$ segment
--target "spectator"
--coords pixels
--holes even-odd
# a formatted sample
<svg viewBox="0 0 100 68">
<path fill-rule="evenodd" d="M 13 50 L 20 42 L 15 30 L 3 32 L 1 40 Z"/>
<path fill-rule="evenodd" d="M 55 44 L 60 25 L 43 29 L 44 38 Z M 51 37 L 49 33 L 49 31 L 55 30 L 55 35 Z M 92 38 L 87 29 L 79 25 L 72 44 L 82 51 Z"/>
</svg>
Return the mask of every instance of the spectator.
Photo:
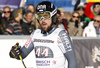
<svg viewBox="0 0 100 68">
<path fill-rule="evenodd" d="M 87 24 L 85 22 L 86 15 L 85 14 L 85 10 L 84 6 L 80 6 L 76 8 L 78 9 L 77 10 L 80 15 L 80 22 L 83 29 L 85 28 Z"/>
<path fill-rule="evenodd" d="M 96 15 L 100 15 L 100 11 L 99 13 L 100 9 L 100 3 L 94 3 L 93 6 L 93 13 Z"/>
<path fill-rule="evenodd" d="M 6 28 L 6 32 L 5 30 L 4 34 L 9 35 L 22 35 L 22 29 L 20 23 L 21 18 L 22 20 L 22 11 L 20 9 L 16 9 L 14 10 L 12 15 L 13 19 L 11 22 L 8 26 L 8 28 Z"/>
<path fill-rule="evenodd" d="M 56 22 L 57 20 L 56 26 L 57 24 L 57 27 L 64 29 L 65 29 L 64 25 L 60 22 L 61 20 L 61 14 L 60 10 L 57 10 L 57 18 Z"/>
<path fill-rule="evenodd" d="M 59 9 L 61 13 L 61 19 L 65 19 L 65 12 L 66 12 L 62 7 L 58 7 L 58 11 Z"/>
<path fill-rule="evenodd" d="M 100 15 L 100 11 L 99 13 L 100 9 L 100 3 L 94 3 L 92 6 L 90 3 L 91 6 L 88 7 L 89 3 L 86 8 L 88 9 L 85 9 L 85 12 L 86 16 L 89 16 L 87 17 L 85 17 L 85 22 L 84 29 L 95 16 L 91 16 L 93 15 Z M 93 6 L 93 8 L 92 12 L 91 11 L 91 7 Z M 91 13 L 93 13 L 88 15 L 86 14 Z M 90 15 L 92 18 L 89 17 Z M 90 12 L 89 12 L 89 11 L 90 11 Z"/>
<path fill-rule="evenodd" d="M 0 12 L 0 34 L 4 34 L 2 33 L 4 32 L 3 27 L 1 23 L 2 17 L 1 15 L 2 15 Z"/>
<path fill-rule="evenodd" d="M 63 8 L 59 7 L 58 6 L 58 10 L 60 10 L 61 14 L 61 19 L 60 23 L 62 23 L 63 24 L 66 31 L 68 32 L 68 27 L 67 29 L 68 22 L 65 17 L 65 12 L 66 12 Z"/>
<path fill-rule="evenodd" d="M 85 9 L 84 6 L 80 6 L 76 8 L 78 9 L 77 10 L 80 15 L 80 22 L 83 22 L 84 21 L 86 16 L 85 17 L 84 11 L 85 13 Z"/>
<path fill-rule="evenodd" d="M 74 11 L 78 11 L 78 12 L 80 15 L 80 20 L 82 28 L 84 29 L 86 25 L 85 21 L 84 23 L 86 15 L 85 14 L 85 7 L 87 3 L 82 4 L 81 0 L 77 0 L 76 5 L 75 3 Z"/>
<path fill-rule="evenodd" d="M 78 12 L 76 11 L 72 13 L 72 17 L 70 21 L 69 22 L 68 27 L 69 35 L 72 36 L 82 36 L 82 32 L 83 30 L 81 26 L 80 25 L 80 17 Z"/>
<path fill-rule="evenodd" d="M 35 26 L 32 22 L 33 15 L 32 11 L 28 10 L 25 12 L 25 18 L 23 19 L 22 28 L 22 33 L 25 35 L 30 35 L 32 31 L 33 32 L 36 28 Z"/>
<path fill-rule="evenodd" d="M 90 22 L 88 26 L 84 29 L 83 36 L 84 37 L 100 37 L 100 15 L 98 15 L 94 17 L 94 20 Z"/>
<path fill-rule="evenodd" d="M 33 4 L 29 4 L 26 9 L 27 10 L 31 10 L 33 13 L 33 20 L 32 18 L 33 23 L 36 27 L 36 29 L 41 27 L 40 26 L 37 21 L 35 17 L 35 6 Z"/>
<path fill-rule="evenodd" d="M 71 18 L 72 14 L 69 12 L 65 12 L 65 19 L 69 22 Z"/>
<path fill-rule="evenodd" d="M 27 10 L 31 10 L 34 14 L 35 12 L 35 6 L 33 4 L 29 4 L 26 9 Z"/>
<path fill-rule="evenodd" d="M 83 4 L 82 4 L 81 0 L 77 0 L 76 5 L 75 3 L 74 11 L 78 11 L 80 15 L 80 20 L 82 28 L 84 29 L 86 26 L 87 25 L 85 21 L 86 16 L 85 13 L 85 8 L 87 4 L 87 2 Z M 88 22 L 87 21 L 87 23 L 88 23 Z"/>
<path fill-rule="evenodd" d="M 6 6 L 6 8 L 5 6 L 3 10 L 4 16 L 1 21 L 1 24 L 3 28 L 2 27 L 3 32 L 2 30 L 3 34 L 10 23 L 11 19 L 12 21 L 11 15 L 11 11 L 10 7 Z"/>
</svg>

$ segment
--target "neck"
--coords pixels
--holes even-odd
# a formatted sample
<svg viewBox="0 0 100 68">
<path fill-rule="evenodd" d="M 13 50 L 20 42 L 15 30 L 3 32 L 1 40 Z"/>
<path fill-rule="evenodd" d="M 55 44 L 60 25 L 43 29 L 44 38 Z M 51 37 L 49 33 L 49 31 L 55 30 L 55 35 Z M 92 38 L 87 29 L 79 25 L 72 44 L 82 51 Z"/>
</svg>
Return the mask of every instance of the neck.
<svg viewBox="0 0 100 68">
<path fill-rule="evenodd" d="M 46 34 L 51 34 L 56 28 L 56 24 L 54 27 L 54 25 L 47 31 L 41 31 L 41 33 Z"/>
<path fill-rule="evenodd" d="M 97 26 L 96 29 L 99 29 L 99 26 Z"/>
<path fill-rule="evenodd" d="M 95 16 L 96 15 L 100 13 L 99 12 L 93 12 Z"/>
</svg>

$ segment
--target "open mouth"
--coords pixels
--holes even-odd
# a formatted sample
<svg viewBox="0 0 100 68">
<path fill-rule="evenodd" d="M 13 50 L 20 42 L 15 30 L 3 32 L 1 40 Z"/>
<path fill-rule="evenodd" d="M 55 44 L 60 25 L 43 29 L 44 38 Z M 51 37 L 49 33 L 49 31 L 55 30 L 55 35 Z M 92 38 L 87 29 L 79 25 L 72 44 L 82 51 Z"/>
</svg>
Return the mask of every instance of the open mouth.
<svg viewBox="0 0 100 68">
<path fill-rule="evenodd" d="M 46 27 L 47 24 L 44 23 L 43 25 L 42 23 L 42 27 Z"/>
</svg>

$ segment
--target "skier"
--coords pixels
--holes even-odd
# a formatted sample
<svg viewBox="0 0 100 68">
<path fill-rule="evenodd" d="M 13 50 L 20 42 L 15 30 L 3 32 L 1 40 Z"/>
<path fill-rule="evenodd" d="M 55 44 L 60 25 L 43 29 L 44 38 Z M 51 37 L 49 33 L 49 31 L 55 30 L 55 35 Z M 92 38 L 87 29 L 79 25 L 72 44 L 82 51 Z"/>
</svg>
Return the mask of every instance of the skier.
<svg viewBox="0 0 100 68">
<path fill-rule="evenodd" d="M 25 45 L 21 48 L 18 46 L 13 46 L 11 49 L 10 53 L 10 57 L 14 58 L 19 59 L 19 55 L 21 55 L 23 59 L 28 56 L 28 55 L 34 48 L 36 57 L 36 62 L 37 68 L 65 68 L 65 62 L 67 58 L 68 62 L 68 68 L 77 68 L 77 64 L 75 55 L 72 43 L 69 36 L 68 37 L 67 31 L 56 27 L 55 25 L 56 21 L 56 16 L 57 10 L 54 5 L 54 4 L 48 1 L 44 1 L 40 3 L 36 6 L 36 17 L 41 27 L 41 29 L 36 29 L 30 36 L 28 40 Z"/>
</svg>

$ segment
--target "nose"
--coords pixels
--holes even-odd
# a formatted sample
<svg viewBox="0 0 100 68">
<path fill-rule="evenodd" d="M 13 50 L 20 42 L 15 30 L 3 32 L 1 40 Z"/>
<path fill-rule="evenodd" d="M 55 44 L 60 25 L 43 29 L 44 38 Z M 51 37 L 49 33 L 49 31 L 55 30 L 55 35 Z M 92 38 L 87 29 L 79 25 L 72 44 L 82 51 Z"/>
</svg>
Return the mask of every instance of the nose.
<svg viewBox="0 0 100 68">
<path fill-rule="evenodd" d="M 41 17 L 41 21 L 44 21 L 46 19 L 42 18 Z"/>
</svg>

